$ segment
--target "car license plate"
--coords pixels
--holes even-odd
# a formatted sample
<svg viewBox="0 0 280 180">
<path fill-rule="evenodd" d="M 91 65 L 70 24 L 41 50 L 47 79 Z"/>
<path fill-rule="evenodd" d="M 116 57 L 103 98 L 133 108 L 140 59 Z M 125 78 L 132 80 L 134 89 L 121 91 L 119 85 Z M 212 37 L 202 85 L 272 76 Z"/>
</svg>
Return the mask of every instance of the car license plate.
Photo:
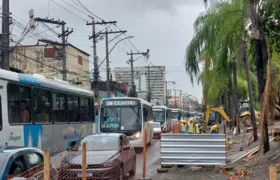
<svg viewBox="0 0 280 180">
<path fill-rule="evenodd" d="M 92 173 L 86 173 L 86 177 L 92 177 Z M 78 177 L 82 177 L 82 173 L 78 173 Z"/>
</svg>

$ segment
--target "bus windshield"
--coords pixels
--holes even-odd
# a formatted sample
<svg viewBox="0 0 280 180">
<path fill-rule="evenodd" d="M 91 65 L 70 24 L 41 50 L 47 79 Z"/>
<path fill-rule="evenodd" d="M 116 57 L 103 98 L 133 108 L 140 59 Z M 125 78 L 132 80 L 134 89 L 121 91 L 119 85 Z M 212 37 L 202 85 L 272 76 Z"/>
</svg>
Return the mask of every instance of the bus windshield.
<svg viewBox="0 0 280 180">
<path fill-rule="evenodd" d="M 162 124 L 165 122 L 165 115 L 164 110 L 159 111 L 161 110 L 156 110 L 158 111 L 153 111 L 153 114 L 154 122 L 160 122 L 162 126 Z"/>
<path fill-rule="evenodd" d="M 106 107 L 106 106 L 101 108 L 100 121 L 100 129 L 102 130 L 115 131 L 130 131 L 141 130 L 142 126 L 141 115 L 141 108 L 137 106 L 114 107 Z"/>
<path fill-rule="evenodd" d="M 174 119 L 179 120 L 180 118 L 180 113 L 178 112 L 172 112 L 172 119 Z"/>
</svg>

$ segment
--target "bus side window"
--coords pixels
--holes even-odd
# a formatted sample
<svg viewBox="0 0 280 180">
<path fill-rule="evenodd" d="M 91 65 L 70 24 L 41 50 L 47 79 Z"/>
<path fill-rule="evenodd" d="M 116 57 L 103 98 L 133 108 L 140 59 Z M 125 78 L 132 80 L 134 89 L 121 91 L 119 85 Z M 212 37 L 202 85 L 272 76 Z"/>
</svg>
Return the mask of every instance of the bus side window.
<svg viewBox="0 0 280 180">
<path fill-rule="evenodd" d="M 152 107 L 149 106 L 148 109 L 148 121 L 154 120 L 153 119 Z"/>
<path fill-rule="evenodd" d="M 53 111 L 53 115 L 54 113 L 53 119 L 54 117 L 54 122 L 67 122 L 67 118 L 66 103 L 66 95 L 62 93 L 54 92 L 52 94 L 53 100 L 52 98 L 53 107 L 52 105 Z"/>
<path fill-rule="evenodd" d="M 80 117 L 82 122 L 87 122 L 91 121 L 90 114 L 90 100 L 87 98 L 81 97 L 80 100 Z"/>
<path fill-rule="evenodd" d="M 94 99 L 91 99 L 91 105 L 90 110 L 92 123 L 93 121 L 95 124 L 96 119 L 96 115 L 98 115 L 98 111 L 96 107 L 95 108 L 95 104 Z"/>
<path fill-rule="evenodd" d="M 0 132 L 3 128 L 3 124 L 2 121 L 3 123 L 2 116 L 2 100 L 0 95 Z"/>
<path fill-rule="evenodd" d="M 68 104 L 68 113 L 69 117 L 68 115 L 69 122 L 80 122 L 80 116 L 79 111 L 80 109 L 79 102 L 80 104 L 79 97 L 71 95 L 68 95 L 68 100 L 67 98 Z"/>
<path fill-rule="evenodd" d="M 50 98 L 51 100 L 51 95 L 50 91 L 44 89 L 38 88 L 33 88 L 33 103 L 34 121 L 36 123 L 42 123 L 42 122 L 46 123 L 50 122 L 51 112 L 51 105 Z"/>
<path fill-rule="evenodd" d="M 148 118 L 148 113 L 147 106 L 143 106 L 143 118 L 144 122 L 147 122 Z"/>
<path fill-rule="evenodd" d="M 26 123 L 30 123 L 31 121 L 31 110 L 30 106 L 31 98 L 30 99 L 31 88 L 28 86 L 11 83 L 9 83 L 7 87 L 7 92 L 8 98 L 7 96 L 8 102 L 8 113 L 9 123 L 11 124 Z"/>
</svg>

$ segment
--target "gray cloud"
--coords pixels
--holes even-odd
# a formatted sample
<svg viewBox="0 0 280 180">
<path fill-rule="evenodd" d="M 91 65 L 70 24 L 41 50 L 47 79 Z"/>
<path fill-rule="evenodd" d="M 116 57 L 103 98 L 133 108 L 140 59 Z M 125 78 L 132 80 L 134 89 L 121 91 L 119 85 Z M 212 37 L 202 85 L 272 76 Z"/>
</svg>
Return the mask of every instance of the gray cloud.
<svg viewBox="0 0 280 180">
<path fill-rule="evenodd" d="M 200 99 L 202 98 L 202 88 L 196 85 L 192 86 L 184 69 L 184 58 L 185 50 L 193 35 L 193 23 L 198 14 L 205 8 L 201 0 L 123 0 L 80 0 L 88 9 L 106 20 L 118 20 L 117 25 L 121 28 L 127 30 L 129 34 L 136 37 L 131 40 L 140 51 L 145 51 L 148 47 L 151 51 L 151 60 L 154 65 L 166 65 L 168 73 L 166 74 L 167 80 L 175 80 L 183 91 L 193 95 Z M 36 17 L 46 17 L 50 13 L 50 18 L 65 20 L 68 27 L 74 28 L 74 33 L 69 36 L 69 42 L 77 46 L 92 55 L 92 43 L 88 38 L 91 33 L 91 27 L 84 25 L 87 23 L 83 19 L 90 21 L 90 19 L 84 14 L 86 11 L 74 4 L 72 0 L 64 0 L 84 12 L 83 13 L 65 3 L 61 0 L 53 0 L 63 7 L 63 9 L 50 0 L 11 0 L 11 11 L 17 16 L 28 22 L 28 12 L 30 8 L 34 8 Z M 125 62 L 129 58 L 125 53 L 135 49 L 126 41 L 119 44 L 110 56 L 111 63 L 111 67 L 129 66 Z M 101 61 L 105 56 L 104 39 L 98 43 L 98 55 Z M 134 64 L 139 65 L 145 65 L 144 59 L 140 59 Z M 44 33 L 43 36 L 51 38 L 56 38 L 50 33 Z M 35 40 L 26 40 L 25 43 L 35 43 Z M 40 24 L 37 32 L 44 30 Z M 104 67 L 102 66 L 101 70 L 104 77 Z M 48 11 L 48 2 L 50 2 L 50 11 Z M 60 27 L 54 30 L 60 33 Z M 112 47 L 115 43 L 112 43 L 108 46 Z M 100 29 L 105 28 L 100 26 L 98 28 Z"/>
</svg>

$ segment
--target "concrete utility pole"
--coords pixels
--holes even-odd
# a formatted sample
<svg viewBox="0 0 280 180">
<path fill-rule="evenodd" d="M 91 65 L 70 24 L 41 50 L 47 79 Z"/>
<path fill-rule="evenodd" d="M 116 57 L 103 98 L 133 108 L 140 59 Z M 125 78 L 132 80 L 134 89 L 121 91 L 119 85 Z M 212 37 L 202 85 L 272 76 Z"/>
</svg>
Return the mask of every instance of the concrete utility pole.
<svg viewBox="0 0 280 180">
<path fill-rule="evenodd" d="M 147 101 L 150 102 L 151 102 L 151 93 L 150 80 L 150 66 L 148 63 L 148 92 Z"/>
<path fill-rule="evenodd" d="M 166 106 L 168 106 L 168 102 L 169 96 L 167 93 L 169 92 L 167 92 L 168 90 L 168 83 L 172 83 L 174 85 L 177 83 L 174 81 L 165 81 L 166 89 Z"/>
<path fill-rule="evenodd" d="M 98 95 L 98 91 L 99 71 L 98 65 L 97 50 L 96 46 L 97 42 L 96 38 L 101 34 L 96 34 L 96 30 L 95 29 L 96 25 L 101 25 L 114 24 L 118 22 L 116 21 L 112 21 L 104 22 L 106 21 L 99 22 L 95 22 L 93 16 L 92 18 L 92 22 L 90 23 L 85 24 L 87 25 L 91 25 L 92 27 L 92 36 L 89 37 L 89 40 L 92 39 L 93 45 L 93 60 L 94 58 L 93 64 L 94 70 L 93 75 L 93 79 L 95 91 L 96 95 Z"/>
<path fill-rule="evenodd" d="M 105 43 L 106 47 L 106 75 L 107 77 L 106 76 L 107 82 L 106 88 L 107 90 L 107 96 L 110 97 L 110 75 L 109 60 L 109 45 L 108 34 L 124 33 L 128 32 L 126 31 L 108 31 L 107 27 L 105 32 L 101 32 L 98 34 L 105 34 L 106 38 L 106 43 L 105 41 L 106 45 Z"/>
<path fill-rule="evenodd" d="M 174 89 L 175 95 L 175 108 L 177 108 L 177 101 L 176 92 L 179 91 L 180 91 L 180 96 L 181 98 L 182 90 L 178 90 Z M 179 109 L 180 107 L 181 103 L 180 105 L 179 103 Z M 180 99 L 180 101 L 181 101 L 181 100 Z"/>
<path fill-rule="evenodd" d="M 65 42 L 66 44 L 65 31 L 65 23 L 63 23 L 62 26 L 62 31 L 61 36 L 62 34 L 62 39 L 63 55 L 63 80 L 66 81 L 67 81 L 67 77 L 66 62 L 66 47 Z"/>
<path fill-rule="evenodd" d="M 107 87 L 106 85 L 107 92 L 107 96 L 110 97 L 110 80 L 109 82 L 110 77 L 109 75 L 110 71 L 109 66 L 109 50 L 108 43 L 109 45 L 108 38 L 108 33 L 107 33 L 106 34 L 106 44 L 105 42 L 106 48 L 106 71 L 107 85 L 106 83 Z M 106 27 L 106 33 L 107 31 L 107 29 Z"/>
<path fill-rule="evenodd" d="M 66 48 L 67 42 L 66 44 L 66 39 L 72 32 L 73 34 L 73 27 L 70 32 L 69 29 L 65 30 L 65 24 L 67 24 L 63 21 L 58 21 L 50 19 L 40 18 L 35 18 L 35 21 L 44 23 L 60 25 L 62 26 L 62 33 L 57 36 L 60 38 L 62 38 L 62 43 L 60 43 L 44 39 L 39 40 L 40 42 L 44 42 L 49 44 L 54 45 L 62 46 L 63 56 L 62 58 L 63 62 L 63 71 L 62 69 L 63 76 L 63 80 L 66 81 L 67 81 L 67 72 L 66 55 Z"/>
<path fill-rule="evenodd" d="M 131 64 L 131 84 L 133 88 L 135 84 L 134 83 L 134 74 L 133 63 L 138 59 L 134 60 L 133 57 L 135 55 L 142 55 L 147 56 L 149 52 L 149 49 L 147 49 L 147 52 L 141 52 L 133 53 L 131 49 L 131 53 L 128 53 L 126 54 L 130 56 L 130 60 L 127 62 Z"/>
<path fill-rule="evenodd" d="M 175 94 L 175 108 L 177 108 L 177 103 L 176 90 L 174 90 Z"/>
<path fill-rule="evenodd" d="M 6 70 L 10 70 L 9 53 L 9 37 L 10 33 L 9 26 L 9 12 L 10 14 L 9 5 L 9 0 L 2 0 L 2 30 L 1 41 L 2 45 L 1 62 L 1 68 L 5 69 Z"/>
<path fill-rule="evenodd" d="M 133 88 L 135 84 L 134 83 L 134 75 L 133 62 L 133 54 L 131 49 L 131 55 L 130 53 L 131 57 L 130 61 L 131 67 L 131 82 Z"/>
<path fill-rule="evenodd" d="M 180 104 L 179 108 L 182 109 L 182 91 L 180 91 Z"/>
</svg>

